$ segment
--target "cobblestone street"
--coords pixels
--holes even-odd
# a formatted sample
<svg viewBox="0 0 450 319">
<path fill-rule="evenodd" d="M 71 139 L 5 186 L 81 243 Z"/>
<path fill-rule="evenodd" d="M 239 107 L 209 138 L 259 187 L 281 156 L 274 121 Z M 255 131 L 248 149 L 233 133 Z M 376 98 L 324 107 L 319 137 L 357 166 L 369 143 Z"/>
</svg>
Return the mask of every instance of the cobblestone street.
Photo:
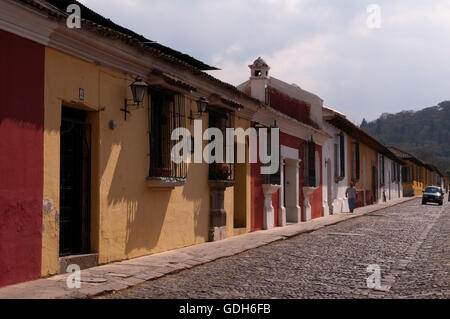
<svg viewBox="0 0 450 319">
<path fill-rule="evenodd" d="M 445 195 L 444 207 L 432 204 L 424 206 L 417 199 L 309 233 L 300 235 L 291 239 L 275 243 L 172 275 L 144 283 L 132 288 L 101 297 L 102 298 L 369 298 L 450 298 L 449 280 L 450 276 L 450 206 Z M 379 264 L 381 271 L 381 289 L 368 289 L 366 279 L 372 274 L 366 270 L 368 265 Z"/>
</svg>

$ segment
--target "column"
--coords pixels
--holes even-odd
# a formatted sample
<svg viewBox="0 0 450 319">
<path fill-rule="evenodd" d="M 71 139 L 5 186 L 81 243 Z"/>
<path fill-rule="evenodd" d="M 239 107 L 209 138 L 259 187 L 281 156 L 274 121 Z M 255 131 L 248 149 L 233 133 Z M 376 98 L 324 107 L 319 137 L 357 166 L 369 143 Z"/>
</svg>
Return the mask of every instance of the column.
<svg viewBox="0 0 450 319">
<path fill-rule="evenodd" d="M 284 169 L 285 163 L 284 158 L 281 158 L 280 165 L 281 172 L 280 173 L 280 182 L 281 186 L 279 194 L 279 202 L 280 204 L 278 218 L 278 222 L 279 226 L 285 226 L 286 224 L 286 210 L 284 200 L 284 194 L 285 190 L 284 185 Z"/>
</svg>

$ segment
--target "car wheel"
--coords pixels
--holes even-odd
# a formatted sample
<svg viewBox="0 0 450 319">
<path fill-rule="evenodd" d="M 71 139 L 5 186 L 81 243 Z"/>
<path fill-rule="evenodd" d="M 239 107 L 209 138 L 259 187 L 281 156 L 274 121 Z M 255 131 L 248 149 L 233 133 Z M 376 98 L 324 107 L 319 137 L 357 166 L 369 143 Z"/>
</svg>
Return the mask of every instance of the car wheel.
<svg viewBox="0 0 450 319">
<path fill-rule="evenodd" d="M 439 201 L 439 205 L 442 206 L 443 204 L 442 200 L 440 203 Z"/>
<path fill-rule="evenodd" d="M 425 205 L 426 203 L 426 201 L 422 201 L 422 205 Z"/>
</svg>

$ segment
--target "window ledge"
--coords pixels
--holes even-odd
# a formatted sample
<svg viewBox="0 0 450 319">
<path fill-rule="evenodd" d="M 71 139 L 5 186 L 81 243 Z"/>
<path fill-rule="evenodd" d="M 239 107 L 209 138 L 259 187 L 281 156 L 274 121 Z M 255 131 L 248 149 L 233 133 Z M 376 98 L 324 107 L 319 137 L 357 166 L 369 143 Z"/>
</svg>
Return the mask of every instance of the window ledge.
<svg viewBox="0 0 450 319">
<path fill-rule="evenodd" d="M 303 193 L 308 197 L 316 190 L 320 187 L 317 186 L 313 187 L 309 186 L 305 186 L 301 189 L 303 189 Z"/>
<path fill-rule="evenodd" d="M 211 188 L 225 188 L 229 187 L 234 186 L 235 182 L 234 180 L 209 180 L 208 183 Z"/>
<path fill-rule="evenodd" d="M 338 176 L 336 177 L 335 178 L 335 183 L 338 183 L 342 181 L 343 179 L 344 181 L 344 177 L 342 176 Z"/>
<path fill-rule="evenodd" d="M 157 190 L 171 190 L 178 186 L 182 186 L 186 183 L 186 179 L 184 178 L 162 177 L 147 177 L 146 182 L 147 187 Z"/>
</svg>

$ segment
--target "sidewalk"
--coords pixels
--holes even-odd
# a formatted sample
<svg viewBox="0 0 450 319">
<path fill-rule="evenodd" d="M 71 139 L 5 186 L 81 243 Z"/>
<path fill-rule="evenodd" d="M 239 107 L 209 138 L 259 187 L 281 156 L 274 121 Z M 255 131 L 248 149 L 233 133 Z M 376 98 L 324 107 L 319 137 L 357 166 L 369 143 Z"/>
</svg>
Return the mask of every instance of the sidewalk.
<svg viewBox="0 0 450 319">
<path fill-rule="evenodd" d="M 40 279 L 11 286 L 0 288 L 0 299 L 20 299 L 87 298 L 107 292 L 125 289 L 146 281 L 155 279 L 221 258 L 230 256 L 277 241 L 286 239 L 300 234 L 309 232 L 353 218 L 357 217 L 411 200 L 418 197 L 406 197 L 408 198 L 395 199 L 387 203 L 376 204 L 355 209 L 354 214 L 346 213 L 337 214 L 315 219 L 307 222 L 280 227 L 268 230 L 254 232 L 241 235 L 216 242 L 209 242 L 170 251 L 104 265 L 81 271 L 81 288 L 69 289 L 66 284 L 66 280 L 69 274 L 63 274 L 44 279 Z"/>
</svg>

